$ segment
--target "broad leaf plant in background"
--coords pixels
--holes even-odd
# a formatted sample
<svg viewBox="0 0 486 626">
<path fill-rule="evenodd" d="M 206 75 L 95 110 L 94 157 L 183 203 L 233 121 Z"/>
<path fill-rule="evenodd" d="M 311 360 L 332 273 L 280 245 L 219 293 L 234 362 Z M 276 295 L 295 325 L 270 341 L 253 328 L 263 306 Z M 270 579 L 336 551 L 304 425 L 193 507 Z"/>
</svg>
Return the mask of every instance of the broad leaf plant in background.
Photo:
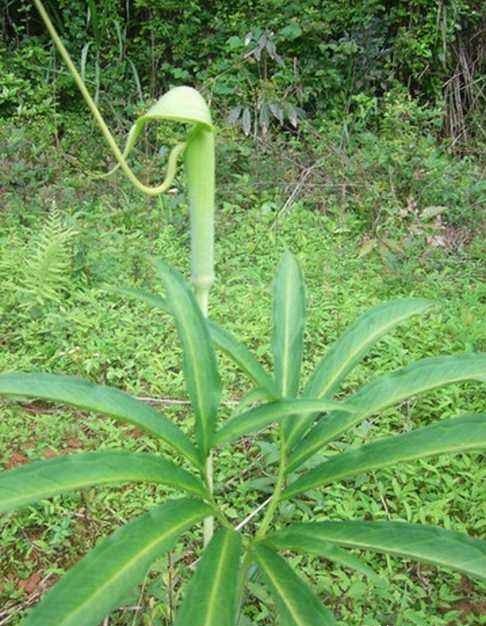
<svg viewBox="0 0 486 626">
<path fill-rule="evenodd" d="M 337 621 L 280 552 L 305 552 L 374 575 L 348 548 L 359 548 L 414 559 L 486 580 L 486 542 L 434 526 L 393 522 L 317 520 L 280 526 L 278 516 L 280 503 L 355 475 L 435 455 L 479 450 L 486 447 L 486 414 L 467 413 L 421 428 L 345 450 L 306 471 L 305 462 L 365 419 L 418 394 L 446 385 L 466 381 L 486 382 L 486 354 L 473 353 L 427 358 L 375 379 L 343 398 L 340 389 L 346 377 L 383 335 L 411 317 L 428 312 L 432 303 L 416 298 L 396 300 L 377 306 L 357 319 L 330 348 L 305 382 L 300 382 L 305 316 L 305 286 L 296 258 L 286 252 L 278 268 L 273 291 L 273 373 L 266 372 L 250 351 L 220 326 L 207 319 L 208 295 L 213 277 L 214 129 L 206 103 L 197 91 L 184 86 L 170 90 L 134 125 L 123 153 L 118 148 L 39 1 L 34 1 L 123 171 L 140 190 L 154 195 L 169 188 L 180 156 L 184 158 L 191 214 L 193 288 L 178 272 L 161 261 L 154 262 L 165 291 L 165 297 L 127 288 L 124 293 L 162 309 L 174 319 L 183 351 L 183 370 L 194 417 L 193 435 L 188 435 L 161 413 L 121 391 L 76 378 L 51 374 L 8 373 L 0 374 L 0 394 L 9 397 L 35 397 L 92 411 L 132 424 L 162 440 L 172 451 L 171 459 L 161 455 L 110 450 L 53 458 L 0 473 L 0 511 L 9 512 L 55 495 L 94 485 L 145 482 L 168 485 L 186 495 L 163 502 L 101 541 L 64 576 L 25 618 L 25 626 L 95 626 L 123 601 L 129 591 L 143 579 L 152 562 L 173 547 L 186 530 L 204 521 L 204 548 L 175 618 L 175 626 L 233 626 L 239 623 L 246 585 L 254 571 L 259 572 L 272 597 L 277 611 L 276 622 L 291 626 L 329 626 Z M 213 493 L 212 462 L 217 450 L 273 424 L 278 442 L 279 461 L 275 487 L 253 535 L 233 528 Z M 125 160 L 143 126 L 151 120 L 171 120 L 189 125 L 186 141 L 172 149 L 165 181 L 155 188 L 140 183 Z M 229 420 L 219 420 L 220 383 L 215 349 L 221 350 L 238 365 L 254 386 L 250 402 Z"/>
</svg>

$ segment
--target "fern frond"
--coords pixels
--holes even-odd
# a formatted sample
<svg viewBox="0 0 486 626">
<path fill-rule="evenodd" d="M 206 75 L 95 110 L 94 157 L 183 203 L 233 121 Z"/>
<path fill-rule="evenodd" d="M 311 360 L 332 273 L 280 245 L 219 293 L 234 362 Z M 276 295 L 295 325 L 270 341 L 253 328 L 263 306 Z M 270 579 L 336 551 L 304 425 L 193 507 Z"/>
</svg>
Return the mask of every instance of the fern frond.
<svg viewBox="0 0 486 626">
<path fill-rule="evenodd" d="M 68 290 L 70 282 L 70 272 L 72 256 L 71 249 L 71 241 L 77 232 L 71 227 L 67 226 L 63 217 L 57 209 L 53 208 L 50 212 L 44 224 L 27 245 L 27 251 L 26 260 L 21 270 L 19 289 L 23 296 L 24 304 L 30 306 L 37 304 L 42 305 L 49 301 L 56 301 Z"/>
</svg>

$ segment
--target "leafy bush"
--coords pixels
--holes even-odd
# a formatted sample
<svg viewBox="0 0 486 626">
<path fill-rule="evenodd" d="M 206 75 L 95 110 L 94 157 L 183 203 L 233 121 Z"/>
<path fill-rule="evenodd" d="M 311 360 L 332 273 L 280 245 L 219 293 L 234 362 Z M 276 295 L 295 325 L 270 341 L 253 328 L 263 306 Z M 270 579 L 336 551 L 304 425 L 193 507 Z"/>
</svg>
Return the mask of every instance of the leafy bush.
<svg viewBox="0 0 486 626">
<path fill-rule="evenodd" d="M 354 133 L 351 137 L 351 146 L 346 177 L 354 181 L 362 181 L 361 189 L 351 200 L 351 208 L 364 215 L 374 231 L 389 231 L 391 227 L 406 229 L 415 218 L 423 215 L 425 221 L 431 218 L 431 207 L 443 207 L 439 212 L 448 224 L 477 224 L 477 210 L 483 190 L 477 166 L 468 158 L 455 158 L 436 142 L 434 130 L 440 125 L 441 111 L 422 108 L 401 91 L 390 93 L 385 100 L 380 121 L 376 132 L 363 131 Z"/>
<path fill-rule="evenodd" d="M 23 120 L 39 116 L 51 116 L 55 102 L 55 95 L 51 83 L 50 68 L 52 60 L 49 52 L 36 41 L 18 50 L 11 58 L 4 45 L 0 45 L 0 70 L 2 77 L 0 88 L 0 117 L 7 117 L 14 116 Z"/>
<path fill-rule="evenodd" d="M 222 114 L 237 106 L 254 114 L 264 129 L 270 119 L 278 123 L 282 113 L 293 123 L 301 108 L 310 119 L 320 115 L 342 118 L 357 101 L 379 99 L 398 83 L 422 103 L 445 102 L 449 114 L 445 126 L 456 139 L 468 126 L 468 112 L 478 112 L 484 99 L 481 93 L 481 73 L 485 71 L 481 48 L 482 11 L 480 3 L 472 0 L 454 0 L 451 6 L 431 0 L 415 0 L 411 3 L 359 2 L 345 3 L 335 0 L 250 2 L 241 0 L 229 4 L 223 0 L 210 3 L 194 0 L 182 4 L 173 0 L 152 0 L 92 2 L 63 0 L 48 3 L 57 28 L 70 45 L 85 78 L 110 112 L 113 104 L 131 114 L 142 98 L 153 98 L 175 84 L 204 84 L 209 94 L 216 97 Z M 7 66 L 8 81 L 31 80 L 33 90 L 41 92 L 40 72 L 45 78 L 45 63 L 37 56 L 45 40 L 30 2 L 23 0 L 4 8 L 4 38 L 15 52 Z M 44 52 L 50 58 L 48 82 L 55 85 L 56 100 L 77 111 L 78 103 L 72 79 L 53 65 L 53 57 Z M 240 113 L 240 122 L 247 129 L 249 115 Z M 21 98 L 30 99 L 30 89 L 25 89 Z M 9 92 L 18 88 L 11 84 Z"/>
</svg>

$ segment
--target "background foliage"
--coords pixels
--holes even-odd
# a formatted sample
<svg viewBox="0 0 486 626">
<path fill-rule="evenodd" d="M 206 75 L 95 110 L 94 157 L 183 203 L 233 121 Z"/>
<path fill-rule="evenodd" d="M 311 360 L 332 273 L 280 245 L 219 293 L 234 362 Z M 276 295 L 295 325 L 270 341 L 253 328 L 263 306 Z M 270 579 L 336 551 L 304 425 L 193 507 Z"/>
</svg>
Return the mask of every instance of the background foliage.
<svg viewBox="0 0 486 626">
<path fill-rule="evenodd" d="M 238 0 L 229 4 L 223 0 L 178 2 L 173 0 L 135 0 L 98 2 L 94 0 L 50 1 L 47 5 L 61 33 L 98 95 L 108 94 L 117 108 L 135 108 L 141 99 L 156 97 L 173 83 L 201 84 L 223 113 L 238 105 L 250 112 L 250 126 L 260 126 L 263 131 L 272 119 L 289 127 L 296 126 L 299 116 L 325 116 L 332 119 L 376 117 L 382 96 L 393 88 L 402 87 L 413 97 L 430 106 L 444 104 L 442 125 L 457 139 L 464 140 L 472 129 L 482 96 L 484 61 L 482 38 L 485 17 L 482 3 L 469 0 L 356 1 L 343 3 L 338 0 L 271 1 Z M 32 106 L 40 112 L 53 103 L 77 109 L 79 100 L 73 83 L 55 57 L 46 34 L 30 2 L 6 2 L 2 11 L 4 50 L 12 53 L 4 69 L 8 74 L 0 100 L 2 113 L 32 113 Z M 248 116 L 241 122 L 247 128 Z"/>
<path fill-rule="evenodd" d="M 103 111 L 122 138 L 136 116 L 172 85 L 188 83 L 200 88 L 210 101 L 220 129 L 220 187 L 225 198 L 232 198 L 248 179 L 265 194 L 271 211 L 279 204 L 286 212 L 296 200 L 325 211 L 331 203 L 361 214 L 372 235 L 372 247 L 390 249 L 386 241 L 390 228 L 426 232 L 429 237 L 445 233 L 430 233 L 430 225 L 478 227 L 485 190 L 481 172 L 484 138 L 481 116 L 485 103 L 484 4 L 468 0 L 359 1 L 311 0 L 303 2 L 218 1 L 131 0 L 98 2 L 94 0 L 50 1 L 46 5 Z M 7 150 L 24 154 L 27 147 L 19 135 L 27 121 L 36 157 L 41 159 L 50 145 L 68 152 L 68 158 L 89 171 L 105 167 L 102 144 L 70 76 L 62 65 L 30 1 L 6 2 L 1 10 L 3 37 L 0 46 L 0 130 L 15 139 Z M 151 157 L 159 168 L 174 138 L 173 131 L 148 132 L 142 156 Z M 25 173 L 7 157 L 6 180 L 21 184 Z M 86 137 L 86 125 L 94 131 Z"/>
</svg>

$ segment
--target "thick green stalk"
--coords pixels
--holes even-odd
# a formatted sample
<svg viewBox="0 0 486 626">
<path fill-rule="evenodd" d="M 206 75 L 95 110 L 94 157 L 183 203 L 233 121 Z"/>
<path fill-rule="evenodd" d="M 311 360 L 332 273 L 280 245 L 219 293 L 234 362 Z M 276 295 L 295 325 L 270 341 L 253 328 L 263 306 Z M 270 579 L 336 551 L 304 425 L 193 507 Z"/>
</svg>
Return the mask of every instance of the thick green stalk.
<svg viewBox="0 0 486 626">
<path fill-rule="evenodd" d="M 203 315 L 207 318 L 208 312 L 209 291 L 214 281 L 214 203 L 215 181 L 214 133 L 201 125 L 193 129 L 190 135 L 184 157 L 186 173 L 188 184 L 189 206 L 191 218 L 191 264 L 192 280 L 197 300 Z M 214 518 L 209 517 L 204 520 L 204 545 L 208 544 L 214 534 Z M 213 460 L 210 453 L 206 461 L 206 478 L 208 489 L 213 493 Z"/>
<path fill-rule="evenodd" d="M 215 169 L 215 149 L 214 132 L 199 124 L 191 132 L 188 138 L 184 158 L 188 189 L 190 215 L 191 219 L 191 260 L 192 280 L 201 309 L 206 317 L 207 311 L 209 290 L 214 281 L 214 223 Z"/>
<path fill-rule="evenodd" d="M 208 316 L 208 309 L 209 291 L 214 281 L 214 201 L 215 179 L 214 132 L 199 126 L 191 132 L 184 158 L 188 184 L 189 206 L 191 218 L 191 264 L 192 280 L 197 301 L 204 316 Z M 214 534 L 214 517 L 209 517 L 204 520 L 204 545 L 208 544 Z M 213 493 L 213 461 L 211 453 L 206 460 L 206 480 L 209 491 Z"/>
<path fill-rule="evenodd" d="M 198 285 L 194 283 L 194 272 L 193 275 L 193 282 L 195 290 L 196 298 L 204 316 L 207 317 L 208 311 L 208 300 L 210 284 L 206 287 Z M 212 495 L 214 489 L 213 476 L 213 460 L 211 452 L 206 460 L 205 467 L 205 473 L 206 483 L 209 491 Z M 204 519 L 203 528 L 203 538 L 204 546 L 208 545 L 214 533 L 214 517 L 208 517 Z"/>
</svg>

